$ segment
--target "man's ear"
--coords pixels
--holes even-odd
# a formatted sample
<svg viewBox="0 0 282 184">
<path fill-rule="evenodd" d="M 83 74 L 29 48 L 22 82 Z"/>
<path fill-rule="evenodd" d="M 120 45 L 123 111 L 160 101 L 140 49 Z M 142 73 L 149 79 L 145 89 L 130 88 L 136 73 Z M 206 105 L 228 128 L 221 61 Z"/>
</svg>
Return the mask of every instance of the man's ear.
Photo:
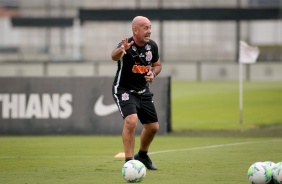
<svg viewBox="0 0 282 184">
<path fill-rule="evenodd" d="M 136 27 L 133 27 L 132 30 L 134 34 L 137 34 L 137 30 L 138 31 Z"/>
</svg>

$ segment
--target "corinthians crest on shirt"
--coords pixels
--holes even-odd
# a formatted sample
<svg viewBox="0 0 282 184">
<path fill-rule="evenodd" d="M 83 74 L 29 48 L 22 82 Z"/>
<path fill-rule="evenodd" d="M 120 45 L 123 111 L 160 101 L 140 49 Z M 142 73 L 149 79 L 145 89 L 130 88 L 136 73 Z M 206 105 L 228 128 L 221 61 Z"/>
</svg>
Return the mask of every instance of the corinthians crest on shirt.
<svg viewBox="0 0 282 184">
<path fill-rule="evenodd" d="M 129 100 L 129 94 L 127 93 L 123 93 L 122 96 L 122 101 L 125 101 Z"/>
<path fill-rule="evenodd" d="M 145 53 L 146 57 L 146 60 L 149 64 L 151 62 L 152 58 L 152 52 L 150 51 L 148 51 Z"/>
</svg>

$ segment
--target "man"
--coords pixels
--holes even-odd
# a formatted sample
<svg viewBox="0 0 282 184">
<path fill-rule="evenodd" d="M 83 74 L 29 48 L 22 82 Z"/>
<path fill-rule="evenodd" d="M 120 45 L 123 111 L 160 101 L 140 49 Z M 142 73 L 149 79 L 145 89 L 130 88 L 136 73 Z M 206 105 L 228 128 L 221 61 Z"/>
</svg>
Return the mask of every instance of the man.
<svg viewBox="0 0 282 184">
<path fill-rule="evenodd" d="M 133 159 L 133 153 L 135 159 L 141 161 L 148 169 L 157 170 L 157 166 L 152 162 L 147 153 L 150 145 L 153 140 L 155 135 L 159 129 L 159 125 L 155 107 L 152 100 L 153 95 L 149 89 L 149 83 L 153 82 L 155 78 L 160 72 L 162 67 L 160 61 L 157 44 L 152 40 L 150 39 L 151 33 L 151 23 L 148 18 L 141 16 L 136 16 L 132 22 L 132 29 L 133 35 L 132 37 L 123 39 L 121 43 L 119 43 L 117 48 L 112 53 L 112 60 L 118 61 L 118 67 L 113 86 L 113 96 L 116 103 L 124 120 L 124 124 L 122 134 L 126 162 Z M 135 135 L 135 131 L 138 123 L 138 118 L 144 127 L 141 133 L 141 140 L 139 152 L 134 154 Z"/>
</svg>

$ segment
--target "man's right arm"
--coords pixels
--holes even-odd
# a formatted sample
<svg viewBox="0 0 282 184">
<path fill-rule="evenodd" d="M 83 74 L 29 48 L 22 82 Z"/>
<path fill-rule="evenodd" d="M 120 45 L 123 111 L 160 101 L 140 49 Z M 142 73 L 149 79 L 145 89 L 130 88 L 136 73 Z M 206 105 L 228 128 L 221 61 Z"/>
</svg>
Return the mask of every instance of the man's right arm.
<svg viewBox="0 0 282 184">
<path fill-rule="evenodd" d="M 121 59 L 124 55 L 125 53 L 126 55 L 126 50 L 127 50 L 133 45 L 134 41 L 130 41 L 132 42 L 128 43 L 128 38 L 126 38 L 122 40 L 121 45 L 121 46 L 117 48 L 114 51 L 113 49 L 112 56 L 112 60 L 117 61 Z"/>
<path fill-rule="evenodd" d="M 125 53 L 124 47 L 122 44 L 121 47 L 119 47 L 114 50 L 113 51 L 111 55 L 112 56 L 112 60 L 117 61 L 121 59 L 124 55 Z"/>
</svg>

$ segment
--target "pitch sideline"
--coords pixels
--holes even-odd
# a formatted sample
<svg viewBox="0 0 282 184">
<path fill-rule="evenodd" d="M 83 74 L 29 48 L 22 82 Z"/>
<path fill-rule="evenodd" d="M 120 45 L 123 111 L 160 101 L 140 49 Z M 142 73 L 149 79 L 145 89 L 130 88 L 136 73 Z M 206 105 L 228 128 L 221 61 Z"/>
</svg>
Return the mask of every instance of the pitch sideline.
<svg viewBox="0 0 282 184">
<path fill-rule="evenodd" d="M 277 142 L 281 142 L 282 140 L 282 139 L 275 139 L 277 140 L 258 141 L 241 142 L 226 144 L 221 144 L 206 146 L 196 147 L 192 148 L 178 149 L 164 150 L 152 152 L 149 153 L 149 155 L 159 154 L 166 153 L 184 151 L 188 151 L 197 150 L 208 149 L 233 146 L 238 146 L 242 145 L 258 143 Z M 82 159 L 87 159 L 96 158 L 93 156 L 84 156 L 80 155 L 82 156 L 0 156 L 0 159 L 71 159 L 75 158 Z"/>
<path fill-rule="evenodd" d="M 282 141 L 282 139 L 277 139 L 275 140 L 261 141 L 257 141 L 241 142 L 237 143 L 223 144 L 214 145 L 198 147 L 182 149 L 166 150 L 158 151 L 154 152 L 150 152 L 149 155 L 151 155 L 163 153 L 177 152 L 182 151 L 187 151 L 196 150 L 207 149 L 223 147 L 234 146 L 250 144 L 257 143 L 273 142 L 277 142 Z"/>
<path fill-rule="evenodd" d="M 190 148 L 181 149 L 165 150 L 158 151 L 147 153 L 150 155 L 165 153 L 175 152 L 184 151 L 198 150 L 205 149 L 217 148 L 221 147 L 236 146 L 250 144 L 256 143 L 271 142 L 278 142 L 282 141 L 282 139 L 278 139 L 274 140 L 260 141 L 258 141 L 241 142 L 226 144 L 222 144 L 206 146 Z M 123 157 L 118 157 L 116 156 L 122 153 L 117 153 L 119 154 L 115 155 L 115 158 L 125 158 Z"/>
</svg>

